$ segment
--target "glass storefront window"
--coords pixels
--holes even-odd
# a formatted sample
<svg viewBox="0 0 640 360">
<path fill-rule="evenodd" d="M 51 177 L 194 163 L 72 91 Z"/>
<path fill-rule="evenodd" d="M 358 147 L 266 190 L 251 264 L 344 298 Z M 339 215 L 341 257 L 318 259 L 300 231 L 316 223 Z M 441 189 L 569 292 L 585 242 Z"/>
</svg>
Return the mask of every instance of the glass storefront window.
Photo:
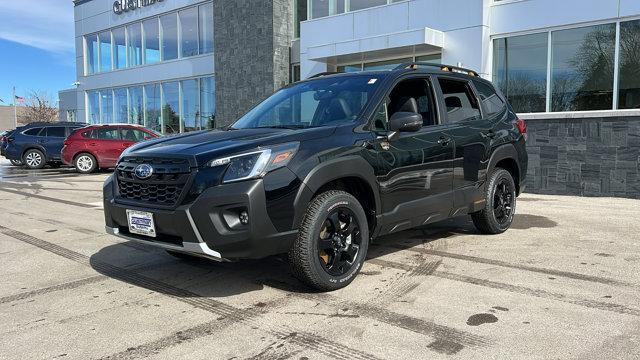
<svg viewBox="0 0 640 360">
<path fill-rule="evenodd" d="M 307 20 L 307 0 L 295 0 L 294 18 L 294 33 L 296 38 L 300 38 L 300 22 Z"/>
<path fill-rule="evenodd" d="M 163 133 L 169 134 L 174 133 L 178 133 L 181 131 L 180 126 L 180 108 L 179 82 L 168 82 L 166 83 L 162 83 L 162 115 Z"/>
<path fill-rule="evenodd" d="M 387 4 L 387 0 L 350 0 L 350 11 L 354 11 L 372 7 Z"/>
<path fill-rule="evenodd" d="M 337 68 L 337 72 L 346 73 L 362 71 L 362 65 L 360 64 L 356 64 L 354 65 L 350 65 L 338 66 Z"/>
<path fill-rule="evenodd" d="M 162 60 L 170 60 L 178 58 L 178 34 L 177 15 L 173 13 L 160 17 L 160 22 L 162 38 L 162 50 L 161 52 Z"/>
<path fill-rule="evenodd" d="M 96 124 L 100 123 L 100 97 L 98 91 L 87 91 L 88 113 L 87 111 L 88 119 L 88 123 L 92 124 Z"/>
<path fill-rule="evenodd" d="M 160 84 L 149 84 L 144 86 L 145 110 L 144 122 L 144 126 L 148 128 L 156 131 L 161 132 L 160 120 L 161 112 L 160 104 L 161 104 L 160 88 Z"/>
<path fill-rule="evenodd" d="M 202 5 L 199 8 L 199 38 L 200 48 L 199 50 L 200 54 L 204 54 L 213 52 L 214 48 L 214 27 L 213 6 L 213 2 L 208 4 Z"/>
<path fill-rule="evenodd" d="M 151 64 L 160 61 L 160 46 L 159 29 L 158 18 L 153 18 L 147 20 L 143 22 L 144 46 L 144 64 Z"/>
<path fill-rule="evenodd" d="M 200 130 L 197 121 L 199 114 L 199 104 L 198 79 L 181 80 L 182 97 L 181 108 L 183 123 L 183 130 L 186 132 Z"/>
<path fill-rule="evenodd" d="M 86 45 L 86 67 L 87 65 L 86 74 L 92 74 L 98 72 L 99 66 L 98 61 L 99 57 L 98 52 L 98 38 L 96 34 L 85 37 Z"/>
<path fill-rule="evenodd" d="M 392 69 L 403 63 L 413 61 L 413 58 L 402 58 L 400 59 L 396 59 L 383 61 L 364 63 L 364 71 L 371 70 L 387 70 Z"/>
<path fill-rule="evenodd" d="M 613 105 L 614 67 L 616 28 L 615 24 L 606 24 L 552 32 L 552 68 L 551 111 L 575 111 L 612 109 Z"/>
<path fill-rule="evenodd" d="M 634 21 L 622 22 L 620 28 L 620 53 L 619 76 L 619 109 L 640 109 L 640 20 Z"/>
<path fill-rule="evenodd" d="M 311 18 L 314 19 L 329 16 L 330 14 L 330 1 L 332 0 L 312 0 L 310 1 L 311 11 Z"/>
<path fill-rule="evenodd" d="M 123 27 L 112 30 L 113 38 L 114 64 L 114 69 L 121 69 L 127 67 L 126 58 L 126 42 L 125 29 L 126 28 Z"/>
<path fill-rule="evenodd" d="M 100 90 L 100 123 L 106 124 L 109 123 L 113 123 L 113 96 L 111 90 Z"/>
<path fill-rule="evenodd" d="M 111 33 L 109 30 L 98 35 L 99 40 L 100 58 L 100 71 L 103 72 L 112 70 L 111 63 L 112 63 L 111 58 Z"/>
<path fill-rule="evenodd" d="M 114 122 L 119 123 L 127 123 L 129 118 L 128 111 L 128 107 L 127 88 L 119 88 L 114 90 L 114 105 L 115 115 Z"/>
<path fill-rule="evenodd" d="M 208 77 L 200 79 L 200 111 L 201 111 L 197 125 L 198 126 L 203 129 L 210 129 L 216 127 L 215 122 L 215 83 L 213 77 Z"/>
<path fill-rule="evenodd" d="M 525 113 L 546 112 L 548 32 L 529 35 L 517 36 L 494 40 L 494 47 L 493 81 L 502 91 L 508 99 L 516 112 Z"/>
<path fill-rule="evenodd" d="M 431 63 L 440 64 L 442 63 L 442 58 L 441 54 L 435 54 L 431 55 L 427 55 L 417 56 L 415 57 L 415 61 L 422 62 L 427 62 Z"/>
<path fill-rule="evenodd" d="M 87 100 L 87 122 L 92 124 L 109 123 L 129 123 L 142 125 L 150 129 L 167 134 L 174 133 L 207 129 L 215 127 L 215 84 L 214 77 L 208 77 L 161 83 L 153 83 L 125 88 L 105 89 L 86 92 Z"/>
<path fill-rule="evenodd" d="M 135 23 L 137 24 L 128 25 L 126 29 L 127 29 L 128 44 L 128 54 L 129 66 L 137 66 L 142 65 L 143 61 L 142 41 L 141 30 L 141 23 Z"/>
<path fill-rule="evenodd" d="M 130 105 L 129 114 L 129 120 L 128 122 L 133 124 L 144 125 L 144 105 L 143 90 L 141 86 L 137 86 L 128 88 L 129 98 L 129 107 Z"/>
<path fill-rule="evenodd" d="M 186 57 L 198 55 L 198 8 L 195 7 L 179 12 L 181 41 L 181 56 Z"/>
</svg>

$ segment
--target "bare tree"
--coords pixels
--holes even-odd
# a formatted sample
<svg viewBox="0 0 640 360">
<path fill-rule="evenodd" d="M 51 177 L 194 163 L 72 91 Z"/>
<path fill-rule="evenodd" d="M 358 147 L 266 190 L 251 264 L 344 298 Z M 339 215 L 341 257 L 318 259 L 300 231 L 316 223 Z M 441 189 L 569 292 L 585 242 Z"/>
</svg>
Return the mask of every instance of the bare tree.
<svg viewBox="0 0 640 360">
<path fill-rule="evenodd" d="M 32 122 L 36 121 L 47 122 L 54 122 L 58 120 L 58 110 L 54 102 L 48 94 L 41 92 L 31 91 L 25 102 L 25 107 L 24 118 L 26 122 Z"/>
</svg>

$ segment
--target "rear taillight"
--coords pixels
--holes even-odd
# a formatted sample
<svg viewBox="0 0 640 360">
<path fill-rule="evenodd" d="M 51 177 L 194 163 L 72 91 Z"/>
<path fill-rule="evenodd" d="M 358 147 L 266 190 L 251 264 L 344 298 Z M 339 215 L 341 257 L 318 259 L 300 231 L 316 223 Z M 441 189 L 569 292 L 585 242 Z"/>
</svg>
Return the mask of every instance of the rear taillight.
<svg viewBox="0 0 640 360">
<path fill-rule="evenodd" d="M 66 146 L 70 145 L 71 143 L 72 142 L 66 139 L 63 141 L 63 145 Z"/>
<path fill-rule="evenodd" d="M 525 139 L 526 141 L 527 137 L 527 129 L 526 124 L 524 120 L 518 118 L 515 122 L 516 125 L 519 131 L 523 136 Z"/>
<path fill-rule="evenodd" d="M 7 139 L 7 137 L 5 136 L 1 136 L 0 138 L 0 142 L 5 142 Z"/>
</svg>

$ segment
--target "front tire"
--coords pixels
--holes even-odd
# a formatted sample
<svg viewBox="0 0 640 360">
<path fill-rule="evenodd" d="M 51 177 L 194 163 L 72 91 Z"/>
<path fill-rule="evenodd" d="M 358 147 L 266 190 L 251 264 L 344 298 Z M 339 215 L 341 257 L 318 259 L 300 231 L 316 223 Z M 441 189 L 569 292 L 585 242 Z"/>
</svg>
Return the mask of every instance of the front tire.
<svg viewBox="0 0 640 360">
<path fill-rule="evenodd" d="M 86 174 L 92 173 L 97 167 L 97 162 L 96 158 L 92 155 L 87 153 L 84 153 L 77 155 L 74 161 L 74 165 L 76 169 L 79 173 Z"/>
<path fill-rule="evenodd" d="M 357 199 L 350 194 L 342 191 L 327 191 L 314 198 L 308 208 L 303 219 L 298 235 L 289 252 L 289 261 L 293 274 L 299 279 L 310 286 L 323 291 L 330 291 L 345 287 L 352 282 L 360 270 L 366 257 L 369 240 L 369 232 L 366 214 Z"/>
<path fill-rule="evenodd" d="M 496 168 L 490 175 L 486 191 L 486 202 L 484 210 L 471 214 L 474 225 L 481 233 L 488 234 L 499 234 L 505 232 L 512 224 L 516 208 L 516 187 L 512 176 L 507 170 L 500 168 Z"/>
<path fill-rule="evenodd" d="M 35 149 L 30 149 L 24 154 L 22 163 L 29 169 L 40 169 L 44 168 L 45 164 L 45 157 L 43 152 L 39 150 Z"/>
</svg>

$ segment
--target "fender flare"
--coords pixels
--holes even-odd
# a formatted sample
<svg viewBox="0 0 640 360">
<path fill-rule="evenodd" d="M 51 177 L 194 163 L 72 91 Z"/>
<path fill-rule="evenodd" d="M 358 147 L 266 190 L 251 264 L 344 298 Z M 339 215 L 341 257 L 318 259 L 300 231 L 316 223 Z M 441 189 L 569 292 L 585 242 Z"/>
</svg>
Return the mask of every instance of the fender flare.
<svg viewBox="0 0 640 360">
<path fill-rule="evenodd" d="M 522 178 L 521 169 L 520 164 L 518 160 L 518 154 L 513 144 L 505 144 L 497 147 L 493 152 L 489 161 L 487 169 L 487 178 L 494 169 L 499 161 L 506 159 L 513 159 L 516 165 L 519 178 Z M 520 183 L 515 186 L 519 187 Z"/>
<path fill-rule="evenodd" d="M 360 179 L 368 185 L 373 193 L 375 205 L 375 213 L 379 214 L 381 210 L 381 203 L 379 189 L 376 181 L 376 177 L 372 166 L 360 156 L 356 155 L 351 155 L 332 159 L 319 164 L 310 171 L 304 178 L 294 200 L 294 220 L 293 224 L 294 228 L 298 228 L 305 213 L 306 209 L 314 194 L 324 185 L 332 181 L 348 177 L 354 177 Z"/>
</svg>

